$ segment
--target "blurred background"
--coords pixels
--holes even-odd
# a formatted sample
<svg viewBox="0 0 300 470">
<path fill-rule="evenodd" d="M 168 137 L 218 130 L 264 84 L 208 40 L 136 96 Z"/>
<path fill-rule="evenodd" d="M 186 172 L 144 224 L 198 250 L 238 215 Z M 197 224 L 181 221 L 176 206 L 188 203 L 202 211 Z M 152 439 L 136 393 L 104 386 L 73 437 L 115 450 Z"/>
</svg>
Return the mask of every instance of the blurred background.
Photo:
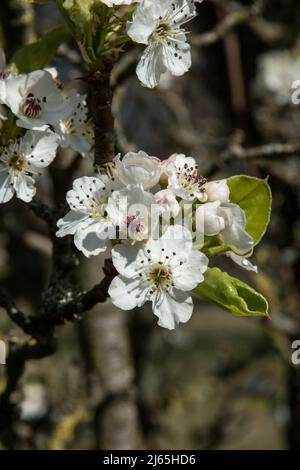
<svg viewBox="0 0 300 470">
<path fill-rule="evenodd" d="M 0 444 L 0 448 L 43 449 L 300 449 L 300 368 L 291 363 L 292 342 L 300 337 L 300 254 L 300 152 L 261 152 L 259 148 L 254 155 L 243 154 L 243 149 L 279 143 L 299 145 L 300 107 L 292 103 L 292 83 L 300 78 L 300 3 L 296 0 L 268 0 L 264 2 L 220 0 L 206 0 L 198 7 L 199 15 L 191 24 L 192 32 L 189 36 L 193 52 L 193 67 L 183 78 L 166 78 L 156 91 L 141 88 L 134 70 L 141 50 L 135 46 L 127 46 L 113 75 L 114 105 L 119 152 L 140 149 L 165 159 L 174 152 L 195 156 L 201 173 L 210 179 L 219 179 L 242 173 L 269 179 L 273 194 L 273 212 L 268 232 L 256 250 L 253 261 L 259 268 L 259 274 L 250 274 L 227 260 L 216 260 L 216 264 L 233 275 L 244 279 L 264 294 L 270 302 L 271 320 L 237 318 L 196 298 L 192 320 L 172 333 L 159 328 L 150 308 L 125 313 L 113 308 L 109 302 L 97 306 L 79 322 L 57 329 L 57 352 L 49 358 L 29 362 L 14 398 L 20 413 L 14 421 L 14 440 Z M 51 245 L 46 226 L 21 202 L 15 200 L 0 207 L 0 278 L 24 312 L 33 313 L 38 306 L 51 269 Z M 53 2 L 33 5 L 22 0 L 2 0 L 0 5 L 1 43 L 9 56 L 25 43 L 41 36 L 62 22 Z M 91 173 L 90 165 L 70 152 L 61 152 L 48 173 L 39 182 L 39 195 L 49 205 L 63 201 L 74 177 Z M 74 87 L 85 93 L 83 62 L 75 44 L 71 40 L 61 46 L 53 63 L 66 87 Z M 88 261 L 79 254 L 80 264 L 74 274 L 79 284 L 87 289 L 98 282 L 102 275 L 103 256 Z M 1 309 L 0 314 L 0 339 L 7 340 L 22 334 Z M 0 391 L 5 381 L 5 367 L 0 364 Z M 71 175 L 65 170 L 73 162 Z"/>
</svg>

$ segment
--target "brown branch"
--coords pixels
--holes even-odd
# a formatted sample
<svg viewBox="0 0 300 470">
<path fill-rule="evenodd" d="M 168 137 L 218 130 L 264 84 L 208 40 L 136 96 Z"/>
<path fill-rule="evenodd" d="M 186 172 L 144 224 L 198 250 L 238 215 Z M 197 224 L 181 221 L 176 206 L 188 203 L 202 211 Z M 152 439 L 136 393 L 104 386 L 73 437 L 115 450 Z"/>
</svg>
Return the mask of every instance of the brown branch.
<svg viewBox="0 0 300 470">
<path fill-rule="evenodd" d="M 86 80 L 90 86 L 90 106 L 92 113 L 95 131 L 95 147 L 94 166 L 96 170 L 100 169 L 112 160 L 115 155 L 115 144 L 114 121 L 112 110 L 111 74 L 114 63 L 112 59 L 107 59 L 99 70 L 92 72 L 86 79 Z"/>
<path fill-rule="evenodd" d="M 92 309 L 96 304 L 105 302 L 108 298 L 108 290 L 111 282 L 117 273 L 110 259 L 105 260 L 103 269 L 105 276 L 101 282 L 97 284 L 90 290 L 86 292 L 80 293 L 70 298 L 70 300 L 59 306 L 55 313 L 55 317 L 53 319 L 56 325 L 62 324 L 68 321 L 72 321 L 80 319 L 82 314 L 83 313 Z"/>
<path fill-rule="evenodd" d="M 10 319 L 26 333 L 28 334 L 32 334 L 35 328 L 35 324 L 34 317 L 28 316 L 20 310 L 17 307 L 11 298 L 3 287 L 0 287 L 0 307 L 5 309 Z"/>
</svg>

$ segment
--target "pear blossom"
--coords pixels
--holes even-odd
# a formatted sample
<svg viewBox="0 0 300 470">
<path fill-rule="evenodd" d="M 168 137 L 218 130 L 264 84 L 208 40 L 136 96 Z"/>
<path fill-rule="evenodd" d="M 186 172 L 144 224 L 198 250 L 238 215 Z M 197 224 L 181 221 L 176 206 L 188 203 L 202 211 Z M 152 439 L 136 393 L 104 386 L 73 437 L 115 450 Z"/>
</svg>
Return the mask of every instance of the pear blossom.
<svg viewBox="0 0 300 470">
<path fill-rule="evenodd" d="M 186 41 L 186 36 L 183 25 L 196 16 L 196 10 L 193 0 L 162 0 L 158 1 L 148 0 L 142 0 L 134 12 L 132 22 L 129 22 L 127 32 L 131 39 L 136 42 L 147 45 L 147 46 L 137 67 L 137 74 L 139 79 L 143 85 L 148 87 L 153 88 L 159 84 L 162 75 L 168 70 L 175 76 L 180 76 L 189 70 L 191 63 L 191 55 L 190 46 Z"/>
<path fill-rule="evenodd" d="M 74 245 L 87 257 L 95 256 L 105 251 L 110 239 L 114 238 L 115 230 L 115 225 L 107 213 L 107 204 L 109 197 L 117 186 L 114 178 L 110 179 L 105 175 L 99 175 L 91 177 L 86 176 L 76 179 L 73 183 L 73 188 L 67 194 L 67 200 L 70 210 L 65 216 L 57 221 L 58 230 L 56 234 L 59 238 L 68 235 L 74 235 Z"/>
<path fill-rule="evenodd" d="M 173 218 L 177 217 L 180 211 L 180 206 L 173 192 L 169 189 L 165 189 L 158 192 L 154 195 L 154 197 L 156 204 L 158 204 L 160 211 L 164 218 L 166 218 L 173 217 Z"/>
<path fill-rule="evenodd" d="M 19 127 L 35 130 L 46 130 L 50 125 L 54 125 L 69 115 L 69 107 L 62 95 L 59 93 L 52 75 L 49 71 L 43 70 L 37 70 L 28 74 L 14 75 L 10 75 L 5 82 L 4 104 L 6 104 L 17 118 L 16 123 Z"/>
<path fill-rule="evenodd" d="M 129 236 L 130 239 L 140 241 L 148 239 L 151 233 L 155 232 L 156 226 L 156 222 L 158 222 L 158 209 L 157 212 L 157 217 L 154 216 L 153 211 L 157 206 L 153 195 L 143 189 L 142 185 L 128 185 L 127 187 L 119 191 L 114 192 L 109 199 L 107 207 L 108 216 L 117 224 L 119 232 L 119 237 L 126 240 Z"/>
<path fill-rule="evenodd" d="M 46 167 L 52 162 L 56 155 L 58 144 L 56 135 L 52 131 L 42 132 L 38 132 L 27 131 L 24 137 L 15 141 L 4 148 L 0 157 L 0 203 L 4 203 L 10 200 L 15 194 L 20 199 L 26 202 L 30 202 L 33 198 L 36 192 L 35 179 L 40 173 L 41 169 Z"/>
<path fill-rule="evenodd" d="M 113 304 L 124 310 L 131 310 L 142 305 L 148 301 L 152 302 L 153 313 L 158 317 L 158 324 L 163 327 L 172 330 L 180 323 L 185 323 L 190 319 L 193 309 L 193 302 L 190 293 L 204 279 L 203 274 L 208 268 L 208 259 L 202 252 L 192 250 L 192 238 L 190 232 L 182 226 L 175 225 L 169 228 L 162 237 L 157 240 L 151 240 L 143 245 L 128 246 L 121 244 L 114 247 L 112 251 L 113 264 L 119 273 L 113 280 L 108 291 Z"/>
<path fill-rule="evenodd" d="M 59 143 L 62 148 L 66 148 L 70 147 L 77 152 L 79 152 L 83 157 L 90 156 L 90 154 L 94 144 L 94 131 L 92 125 L 87 119 L 88 111 L 86 100 L 86 95 L 81 95 L 76 92 L 76 90 L 71 90 L 66 98 L 66 104 L 69 111 L 68 115 L 58 121 L 53 127 L 55 132 L 59 137 Z"/>
<path fill-rule="evenodd" d="M 202 176 L 198 176 L 198 166 L 193 157 L 187 157 L 182 154 L 173 154 L 168 160 L 165 170 L 168 176 L 168 188 L 172 190 L 175 195 L 183 199 L 183 200 L 191 202 L 198 199 L 201 202 L 206 202 L 207 198 L 205 187 L 206 180 Z"/>
<path fill-rule="evenodd" d="M 130 152 L 125 155 L 122 160 L 120 155 L 116 156 L 114 161 L 115 163 L 115 174 L 124 185 L 130 184 L 133 185 L 141 184 L 144 189 L 151 189 L 158 183 L 161 175 L 161 162 L 158 158 L 147 155 L 148 154 L 140 150 L 138 153 Z"/>
<path fill-rule="evenodd" d="M 220 201 L 221 203 L 225 203 L 229 202 L 230 198 L 230 191 L 226 179 L 222 179 L 224 180 L 213 181 L 206 183 L 204 187 L 206 192 L 208 202 Z"/>
<path fill-rule="evenodd" d="M 224 243 L 232 246 L 242 255 L 249 254 L 253 249 L 254 244 L 251 236 L 245 231 L 246 221 L 246 217 L 244 212 L 238 204 L 228 203 L 221 204 L 220 200 L 213 202 L 209 202 L 198 207 L 196 211 L 196 230 L 201 233 L 208 236 L 220 235 Z"/>
<path fill-rule="evenodd" d="M 207 236 L 214 236 L 220 234 L 225 228 L 225 222 L 224 218 L 220 213 L 220 201 L 216 201 L 204 204 L 197 207 L 196 212 L 196 230 L 197 232 Z"/>
</svg>

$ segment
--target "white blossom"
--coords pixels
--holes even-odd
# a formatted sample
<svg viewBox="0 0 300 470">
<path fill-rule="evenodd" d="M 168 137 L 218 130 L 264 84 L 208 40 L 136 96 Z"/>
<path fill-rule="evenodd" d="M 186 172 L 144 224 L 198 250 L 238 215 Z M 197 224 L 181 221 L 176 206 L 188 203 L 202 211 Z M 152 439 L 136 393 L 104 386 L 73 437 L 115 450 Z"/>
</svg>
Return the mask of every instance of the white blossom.
<svg viewBox="0 0 300 470">
<path fill-rule="evenodd" d="M 28 129 L 39 130 L 46 130 L 50 125 L 54 125 L 59 121 L 65 118 L 69 113 L 69 107 L 62 95 L 58 91 L 51 73 L 45 70 L 37 70 L 28 74 L 14 75 L 10 75 L 5 82 L 5 95 L 4 104 L 6 104 L 17 118 L 16 122 L 18 126 Z"/>
<path fill-rule="evenodd" d="M 155 230 L 156 226 L 155 223 L 158 222 L 158 217 L 152 217 L 152 211 L 157 207 L 155 201 L 154 196 L 150 193 L 144 190 L 141 185 L 128 185 L 127 187 L 119 191 L 114 192 L 109 199 L 107 207 L 107 212 L 110 217 L 118 227 L 120 239 L 128 239 L 141 241 L 148 239 L 151 233 Z"/>
<path fill-rule="evenodd" d="M 152 88 L 159 84 L 162 74 L 168 70 L 175 76 L 180 76 L 189 70 L 191 63 L 191 55 L 190 46 L 186 41 L 186 36 L 183 25 L 192 19 L 196 14 L 195 6 L 193 0 L 162 0 L 158 1 L 148 0 L 142 0 L 134 12 L 132 21 L 128 25 L 128 34 L 131 38 L 135 42 L 147 45 L 147 46 L 137 67 L 137 75 L 143 85 Z"/>
<path fill-rule="evenodd" d="M 58 144 L 56 135 L 52 131 L 42 132 L 37 132 L 27 131 L 24 137 L 12 143 L 3 149 L 0 159 L 0 203 L 4 203 L 10 200 L 14 195 L 26 202 L 30 202 L 36 193 L 35 179 L 40 173 L 41 169 L 46 167 L 52 162 L 56 155 Z"/>
<path fill-rule="evenodd" d="M 114 278 L 109 289 L 109 294 L 114 305 L 124 310 L 131 310 L 142 305 L 148 301 L 152 302 L 153 313 L 158 317 L 158 325 L 173 330 L 180 322 L 185 323 L 190 319 L 193 309 L 193 302 L 189 292 L 203 281 L 203 274 L 206 270 L 208 265 L 208 259 L 202 252 L 192 250 L 192 240 L 190 232 L 181 226 L 172 226 L 165 232 L 164 236 L 157 240 L 150 240 L 144 245 L 127 246 L 121 244 L 116 246 L 112 251 L 112 257 L 114 265 L 120 275 Z"/>
<path fill-rule="evenodd" d="M 86 95 L 81 95 L 76 92 L 76 90 L 71 90 L 66 98 L 66 104 L 69 110 L 68 115 L 54 124 L 54 130 L 59 137 L 59 142 L 62 148 L 66 148 L 70 147 L 77 152 L 79 152 L 83 157 L 90 156 L 94 143 L 94 131 L 92 125 L 87 119 L 88 111 L 86 100 Z"/>
<path fill-rule="evenodd" d="M 212 181 L 205 184 L 205 189 L 207 196 L 207 201 L 209 202 L 220 201 L 221 203 L 225 203 L 229 202 L 230 196 L 230 191 L 226 179 L 221 180 L 213 181 Z"/>
<path fill-rule="evenodd" d="M 66 216 L 58 221 L 57 225 L 59 229 L 56 234 L 59 238 L 68 235 L 73 235 L 75 245 L 85 256 L 89 257 L 93 255 L 97 255 L 105 251 L 110 240 L 115 232 L 115 226 L 107 213 L 107 200 L 114 190 L 115 185 L 114 178 L 110 179 L 105 175 L 100 176 L 86 177 L 86 176 L 76 179 L 73 184 L 73 189 L 67 192 L 67 199 L 70 209 Z"/>
<path fill-rule="evenodd" d="M 130 152 L 123 157 L 123 160 L 119 154 L 115 158 L 115 174 L 124 185 L 132 184 L 133 185 L 141 184 L 144 189 L 149 189 L 154 187 L 159 181 L 161 174 L 161 162 L 158 158 L 147 155 L 144 151 L 139 151 L 138 153 Z"/>
<path fill-rule="evenodd" d="M 247 254 L 253 250 L 254 243 L 251 236 L 245 231 L 246 221 L 246 217 L 244 212 L 238 204 L 227 203 L 221 204 L 220 201 L 215 201 L 204 204 L 198 207 L 196 213 L 196 221 L 197 231 L 208 236 L 220 235 L 224 243 L 232 246 L 242 255 Z"/>
<path fill-rule="evenodd" d="M 169 189 L 165 189 L 158 192 L 154 195 L 155 201 L 158 204 L 160 211 L 164 218 L 166 218 L 173 217 L 173 218 L 177 217 L 180 211 L 180 206 L 173 192 Z"/>
<path fill-rule="evenodd" d="M 205 202 L 207 198 L 205 187 L 206 180 L 202 177 L 198 175 L 198 167 L 194 158 L 186 156 L 182 154 L 174 154 L 169 159 L 165 170 L 168 176 L 168 188 L 172 190 L 175 195 L 186 201 L 192 202 L 190 201 L 198 200 L 201 202 Z"/>
</svg>

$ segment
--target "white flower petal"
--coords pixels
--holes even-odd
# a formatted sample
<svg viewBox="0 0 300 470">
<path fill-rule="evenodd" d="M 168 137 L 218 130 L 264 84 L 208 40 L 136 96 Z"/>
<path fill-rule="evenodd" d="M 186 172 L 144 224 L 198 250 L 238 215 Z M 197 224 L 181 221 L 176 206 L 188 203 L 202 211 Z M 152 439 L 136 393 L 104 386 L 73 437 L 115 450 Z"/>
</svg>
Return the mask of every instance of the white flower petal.
<svg viewBox="0 0 300 470">
<path fill-rule="evenodd" d="M 36 132 L 28 131 L 25 135 L 22 142 L 22 148 L 27 160 L 37 168 L 43 168 L 49 166 L 56 156 L 56 152 L 58 147 L 58 143 L 56 134 L 50 131 L 42 132 Z"/>
<path fill-rule="evenodd" d="M 179 323 L 186 323 L 191 317 L 193 310 L 193 302 L 191 297 L 186 293 L 175 289 L 171 294 L 159 291 L 157 293 L 153 298 L 152 302 L 153 306 L 153 311 L 155 315 L 159 318 L 158 323 L 159 326 L 172 330 L 176 328 Z"/>
<path fill-rule="evenodd" d="M 78 229 L 84 226 L 88 223 L 88 217 L 85 213 L 74 211 L 69 211 L 64 217 L 58 220 L 57 225 L 59 229 L 56 233 L 56 237 L 63 237 L 67 235 L 74 235 Z"/>
<path fill-rule="evenodd" d="M 101 196 L 106 197 L 107 193 L 106 188 L 107 188 L 106 183 L 107 182 L 104 178 L 96 176 L 92 177 L 88 177 L 84 176 L 76 179 L 73 183 L 73 189 L 68 192 L 66 197 L 69 205 L 71 209 L 79 211 L 85 211 L 90 212 L 90 210 L 99 200 Z"/>
<path fill-rule="evenodd" d="M 162 213 L 163 217 L 177 217 L 180 211 L 180 207 L 178 202 L 173 192 L 169 189 L 165 189 L 158 192 L 154 195 L 155 200 L 158 205 L 159 205 L 161 213 Z"/>
<path fill-rule="evenodd" d="M 178 36 L 176 41 L 171 41 L 167 44 L 163 44 L 163 62 L 166 68 L 175 76 L 180 76 L 187 72 L 191 66 L 191 49 L 189 44 L 180 39 Z"/>
<path fill-rule="evenodd" d="M 221 203 L 225 203 L 229 202 L 230 195 L 230 191 L 226 179 L 222 179 L 224 180 L 212 181 L 205 184 L 205 188 L 208 199 L 209 202 L 220 201 Z"/>
<path fill-rule="evenodd" d="M 101 222 L 90 225 L 86 227 L 82 227 L 77 230 L 74 237 L 74 243 L 77 248 L 87 257 L 96 256 L 106 251 L 109 240 L 105 231 L 107 224 Z"/>
<path fill-rule="evenodd" d="M 6 172 L 2 170 L 0 165 L 1 172 L 0 173 L 0 203 L 5 203 L 12 199 L 12 196 L 13 198 L 15 192 L 14 188 L 12 184 L 12 179 L 11 174 Z"/>
<path fill-rule="evenodd" d="M 208 236 L 213 236 L 218 234 L 225 229 L 225 221 L 223 217 L 219 215 L 220 201 L 216 201 L 214 202 L 208 203 L 198 206 L 196 210 L 196 230 L 198 234 L 202 234 Z"/>
<path fill-rule="evenodd" d="M 139 271 L 141 271 L 147 263 L 147 258 L 144 252 L 143 248 L 138 245 L 130 246 L 122 244 L 119 244 L 112 249 L 112 257 L 113 263 L 118 272 L 123 276 L 130 278 L 135 277 Z"/>
<path fill-rule="evenodd" d="M 257 273 L 258 273 L 258 267 L 254 265 L 245 257 L 236 255 L 236 254 L 232 252 L 228 252 L 225 254 L 233 260 L 236 264 L 249 271 L 251 271 Z"/>
<path fill-rule="evenodd" d="M 20 171 L 14 179 L 14 186 L 16 193 L 17 197 L 25 202 L 30 202 L 33 198 L 36 192 L 35 182 L 33 178 L 21 172 Z"/>
<path fill-rule="evenodd" d="M 202 253 L 194 250 L 192 254 L 189 255 L 185 262 L 176 267 L 173 271 L 173 282 L 176 288 L 185 291 L 190 291 L 197 287 L 198 284 L 204 280 L 203 273 L 207 270 L 209 261 L 207 257 Z"/>
<path fill-rule="evenodd" d="M 129 279 L 122 276 L 116 276 L 113 280 L 109 288 L 108 292 L 111 298 L 112 303 L 123 310 L 131 310 L 138 306 L 142 306 L 144 302 L 145 303 L 148 291 L 147 288 L 147 284 L 139 279 Z"/>
<path fill-rule="evenodd" d="M 161 44 L 156 44 L 152 43 L 145 50 L 138 64 L 136 71 L 138 77 L 142 84 L 147 87 L 152 88 L 156 87 L 159 84 L 162 74 L 166 72 L 166 68 L 163 61 L 163 52 Z"/>
<path fill-rule="evenodd" d="M 225 243 L 233 245 L 240 253 L 246 253 L 250 251 L 253 247 L 254 243 L 252 237 L 247 233 L 245 229 L 246 221 L 246 217 L 244 212 L 238 205 L 234 204 L 227 203 L 222 205 L 219 209 L 219 213 L 224 217 L 225 223 L 225 228 L 222 232 L 222 236 Z"/>
<path fill-rule="evenodd" d="M 130 152 L 125 155 L 121 161 L 120 155 L 117 155 L 114 160 L 115 164 L 115 174 L 124 185 L 142 185 L 144 190 L 153 188 L 159 181 L 161 173 L 161 163 L 159 159 L 148 155 L 145 152 L 141 151 L 137 153 Z"/>
</svg>

